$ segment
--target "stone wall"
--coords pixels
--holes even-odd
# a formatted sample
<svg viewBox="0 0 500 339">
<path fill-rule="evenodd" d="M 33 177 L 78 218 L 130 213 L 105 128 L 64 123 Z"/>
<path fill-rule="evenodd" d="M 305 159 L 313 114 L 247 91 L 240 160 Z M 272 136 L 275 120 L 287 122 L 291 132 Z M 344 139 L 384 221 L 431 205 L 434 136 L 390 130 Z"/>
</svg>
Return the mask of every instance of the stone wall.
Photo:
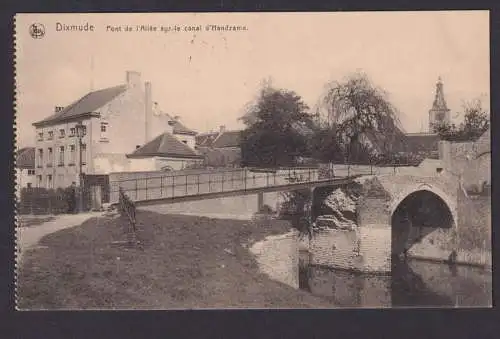
<svg viewBox="0 0 500 339">
<path fill-rule="evenodd" d="M 476 185 L 481 185 L 484 181 L 491 183 L 491 165 L 490 142 L 490 135 L 488 131 L 475 142 L 460 142 L 440 141 L 439 146 L 440 159 L 441 159 L 445 168 L 456 175 L 461 175 L 465 186 Z"/>
<path fill-rule="evenodd" d="M 491 267 L 492 263 L 491 250 L 491 235 L 492 231 L 491 214 L 491 196 L 471 196 L 467 197 L 463 191 L 458 195 L 459 211 L 459 222 L 457 230 L 458 261 L 483 265 Z"/>
<path fill-rule="evenodd" d="M 457 193 L 457 205 L 458 221 L 451 229 L 443 228 L 438 228 L 420 227 L 419 232 L 425 234 L 421 241 L 414 244 L 409 250 L 408 255 L 413 258 L 426 259 L 441 261 L 446 261 L 450 259 L 453 252 L 456 253 L 455 261 L 460 264 L 466 264 L 490 267 L 492 263 L 491 252 L 491 196 L 467 196 L 461 189 Z"/>
<path fill-rule="evenodd" d="M 491 198 L 483 196 L 466 196 L 465 192 L 459 188 L 456 178 L 447 176 L 442 177 L 384 176 L 380 178 L 383 188 L 390 193 L 389 197 L 372 197 L 373 193 L 365 192 L 357 203 L 357 228 L 352 231 L 333 229 L 325 230 L 316 235 L 311 242 L 312 260 L 314 264 L 359 271 L 386 272 L 391 271 L 391 256 L 395 238 L 398 234 L 393 231 L 391 214 L 400 200 L 424 183 L 429 184 L 421 187 L 437 194 L 445 201 L 453 216 L 454 223 L 450 225 L 435 225 L 435 227 L 414 226 L 404 234 L 413 236 L 412 246 L 407 253 L 409 257 L 442 261 L 454 260 L 458 263 L 491 266 Z"/>
<path fill-rule="evenodd" d="M 326 266 L 334 268 L 356 270 L 360 268 L 361 263 L 361 259 L 358 254 L 359 245 L 358 238 L 359 237 L 356 231 L 335 229 L 325 229 L 327 230 L 322 230 L 315 234 L 310 243 L 311 263 L 314 265 Z"/>
</svg>

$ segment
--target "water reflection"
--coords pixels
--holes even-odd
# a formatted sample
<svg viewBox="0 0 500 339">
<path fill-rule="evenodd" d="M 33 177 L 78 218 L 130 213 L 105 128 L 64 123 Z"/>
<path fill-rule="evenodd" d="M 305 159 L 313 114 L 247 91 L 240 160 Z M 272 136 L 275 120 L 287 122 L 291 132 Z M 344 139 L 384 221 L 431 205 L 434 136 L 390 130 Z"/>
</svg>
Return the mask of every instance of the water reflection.
<svg viewBox="0 0 500 339">
<path fill-rule="evenodd" d="M 479 268 L 460 266 L 450 266 L 446 264 L 413 260 L 407 261 L 394 261 L 391 275 L 369 275 L 309 265 L 310 259 L 308 252 L 301 252 L 299 270 L 299 287 L 315 295 L 328 299 L 337 307 L 491 307 L 491 296 L 491 273 Z"/>
</svg>

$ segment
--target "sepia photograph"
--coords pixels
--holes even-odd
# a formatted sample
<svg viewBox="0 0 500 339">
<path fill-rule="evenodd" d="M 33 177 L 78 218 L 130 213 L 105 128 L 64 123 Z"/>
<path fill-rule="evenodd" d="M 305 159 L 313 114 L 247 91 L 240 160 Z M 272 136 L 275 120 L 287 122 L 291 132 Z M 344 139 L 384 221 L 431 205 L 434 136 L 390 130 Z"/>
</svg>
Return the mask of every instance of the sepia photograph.
<svg viewBox="0 0 500 339">
<path fill-rule="evenodd" d="M 21 311 L 60 310 L 288 309 L 473 308 L 492 306 L 490 66 L 489 11 L 218 13 L 28 13 L 15 15 L 16 158 L 16 309 Z"/>
</svg>

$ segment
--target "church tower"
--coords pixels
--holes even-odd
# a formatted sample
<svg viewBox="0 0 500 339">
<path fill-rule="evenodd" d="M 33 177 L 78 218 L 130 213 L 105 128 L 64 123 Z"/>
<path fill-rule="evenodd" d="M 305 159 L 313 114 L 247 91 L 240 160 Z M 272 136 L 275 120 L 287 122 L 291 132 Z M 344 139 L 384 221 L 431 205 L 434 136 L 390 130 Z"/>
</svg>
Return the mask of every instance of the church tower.
<svg viewBox="0 0 500 339">
<path fill-rule="evenodd" d="M 439 123 L 437 124 L 445 122 L 448 123 L 450 122 L 450 109 L 447 108 L 446 102 L 444 98 L 443 88 L 443 84 L 440 76 L 436 85 L 436 89 L 435 96 L 432 108 L 429 112 L 429 132 L 433 132 L 433 128 L 434 124 Z"/>
</svg>

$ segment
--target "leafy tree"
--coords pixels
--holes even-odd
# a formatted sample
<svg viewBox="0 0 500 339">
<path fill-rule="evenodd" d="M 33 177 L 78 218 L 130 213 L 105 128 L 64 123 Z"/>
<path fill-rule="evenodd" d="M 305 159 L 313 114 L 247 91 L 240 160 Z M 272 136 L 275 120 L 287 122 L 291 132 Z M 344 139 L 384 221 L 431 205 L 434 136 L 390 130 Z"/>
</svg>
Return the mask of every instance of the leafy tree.
<svg viewBox="0 0 500 339">
<path fill-rule="evenodd" d="M 289 166 L 293 164 L 297 156 L 309 155 L 308 143 L 309 137 L 300 130 L 311 125 L 311 118 L 308 112 L 308 106 L 303 102 L 301 97 L 292 91 L 276 89 L 270 86 L 264 86 L 255 102 L 246 106 L 247 113 L 240 119 L 247 125 L 241 136 L 242 166 Z"/>
<path fill-rule="evenodd" d="M 373 152 L 387 154 L 395 152 L 398 145 L 404 136 L 395 107 L 387 100 L 385 92 L 373 85 L 365 74 L 355 72 L 342 82 L 332 82 L 327 85 L 327 89 L 318 106 L 318 112 L 323 118 L 323 124 L 336 130 L 337 139 L 343 148 L 346 161 L 367 161 L 374 156 Z"/>
<path fill-rule="evenodd" d="M 480 100 L 475 100 L 470 102 L 466 102 L 463 106 L 464 114 L 464 121 L 458 125 L 450 122 L 445 122 L 437 124 L 433 127 L 435 132 L 439 135 L 442 140 L 453 141 L 471 141 L 476 139 L 482 135 L 490 126 L 489 115 L 483 108 Z"/>
<path fill-rule="evenodd" d="M 341 142 L 338 137 L 337 132 L 334 126 L 330 127 L 322 127 L 315 130 L 315 133 L 312 139 L 311 148 L 311 154 L 313 158 L 325 163 L 328 162 L 342 162 L 344 159 L 343 150 L 341 146 Z"/>
</svg>

